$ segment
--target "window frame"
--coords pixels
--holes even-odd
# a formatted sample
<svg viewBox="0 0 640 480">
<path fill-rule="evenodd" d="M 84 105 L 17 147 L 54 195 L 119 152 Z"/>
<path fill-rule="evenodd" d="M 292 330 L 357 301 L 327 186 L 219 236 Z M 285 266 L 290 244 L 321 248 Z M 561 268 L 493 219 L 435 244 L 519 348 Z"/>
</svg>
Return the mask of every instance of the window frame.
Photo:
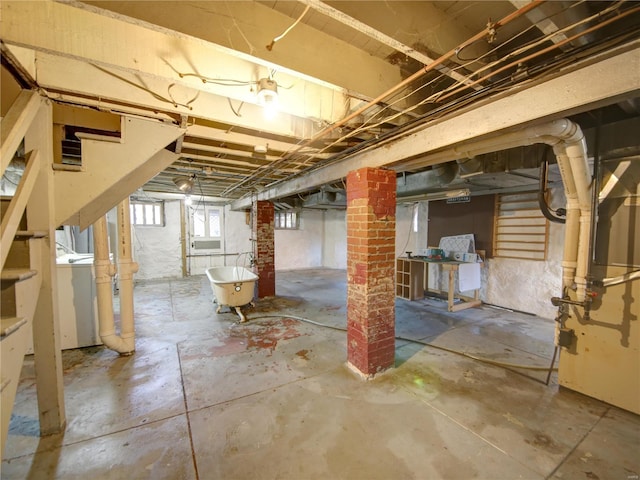
<svg viewBox="0 0 640 480">
<path fill-rule="evenodd" d="M 130 223 L 136 227 L 162 227 L 166 226 L 165 203 L 163 200 L 136 200 L 130 199 Z M 147 223 L 148 207 L 152 207 L 152 223 Z M 136 206 L 142 206 L 142 219 L 139 218 Z"/>
<path fill-rule="evenodd" d="M 274 228 L 277 230 L 300 230 L 300 211 L 297 209 L 288 209 L 286 210 L 279 210 L 275 211 L 274 216 Z"/>
</svg>

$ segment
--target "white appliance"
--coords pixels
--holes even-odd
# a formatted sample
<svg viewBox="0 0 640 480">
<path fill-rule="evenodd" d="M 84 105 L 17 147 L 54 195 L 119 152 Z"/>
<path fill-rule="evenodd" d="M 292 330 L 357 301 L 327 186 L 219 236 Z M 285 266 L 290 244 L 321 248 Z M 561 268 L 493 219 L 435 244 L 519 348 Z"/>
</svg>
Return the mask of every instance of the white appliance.
<svg viewBox="0 0 640 480">
<path fill-rule="evenodd" d="M 58 308 L 60 327 L 60 341 L 62 350 L 98 345 L 102 344 L 99 334 L 99 329 L 96 292 L 92 254 L 79 254 L 66 254 L 58 256 L 56 269 L 58 293 Z M 31 339 L 27 354 L 33 353 L 33 347 Z"/>
</svg>

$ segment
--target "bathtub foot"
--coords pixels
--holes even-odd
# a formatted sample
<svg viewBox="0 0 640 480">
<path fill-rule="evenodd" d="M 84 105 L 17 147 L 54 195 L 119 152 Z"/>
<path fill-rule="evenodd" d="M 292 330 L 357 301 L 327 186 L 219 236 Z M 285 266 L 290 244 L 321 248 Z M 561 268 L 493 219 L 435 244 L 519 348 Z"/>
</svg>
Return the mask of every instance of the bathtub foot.
<svg viewBox="0 0 640 480">
<path fill-rule="evenodd" d="M 240 317 L 240 323 L 242 323 L 246 322 L 246 318 L 242 312 L 239 306 L 236 306 L 234 307 L 236 312 Z"/>
<path fill-rule="evenodd" d="M 220 305 L 218 305 L 216 309 L 216 314 L 219 314 L 221 310 L 222 306 Z"/>
</svg>

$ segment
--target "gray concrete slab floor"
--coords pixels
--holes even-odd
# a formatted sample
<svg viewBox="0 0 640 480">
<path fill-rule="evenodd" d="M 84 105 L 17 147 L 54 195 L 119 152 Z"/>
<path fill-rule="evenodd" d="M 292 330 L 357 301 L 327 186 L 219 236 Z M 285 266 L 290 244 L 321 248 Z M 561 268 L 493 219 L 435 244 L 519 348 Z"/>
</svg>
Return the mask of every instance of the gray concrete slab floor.
<svg viewBox="0 0 640 480">
<path fill-rule="evenodd" d="M 207 277 L 140 282 L 135 287 L 136 353 L 123 358 L 101 346 L 63 351 L 67 428 L 63 434 L 39 438 L 33 358 L 26 357 L 1 471 L 1 479 L 514 479 L 638 479 L 640 472 L 640 417 L 558 386 L 554 372 L 549 385 L 544 384 L 553 353 L 553 321 L 518 312 L 485 306 L 449 313 L 443 300 L 429 298 L 418 301 L 396 300 L 396 367 L 367 382 L 362 380 L 346 367 L 346 271 L 316 269 L 277 272 L 277 296 L 256 301 L 256 306 L 244 308 L 249 322 L 240 324 L 236 313 L 224 309 L 217 315 Z"/>
</svg>

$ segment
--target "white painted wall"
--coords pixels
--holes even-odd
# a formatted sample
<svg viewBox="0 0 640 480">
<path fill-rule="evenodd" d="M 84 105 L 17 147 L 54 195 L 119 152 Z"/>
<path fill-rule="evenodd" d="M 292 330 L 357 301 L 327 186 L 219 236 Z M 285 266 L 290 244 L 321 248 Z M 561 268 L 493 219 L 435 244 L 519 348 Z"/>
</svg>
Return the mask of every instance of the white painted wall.
<svg viewBox="0 0 640 480">
<path fill-rule="evenodd" d="M 331 209 L 324 211 L 324 228 L 323 251 L 323 259 L 322 266 L 326 268 L 347 269 L 347 254 L 346 237 L 347 233 L 346 226 L 346 210 Z"/>
<path fill-rule="evenodd" d="M 551 305 L 550 298 L 561 294 L 562 272 L 561 266 L 564 246 L 564 225 L 551 222 L 549 228 L 547 261 L 522 260 L 506 258 L 490 258 L 484 263 L 482 271 L 482 287 L 480 293 L 480 299 L 486 303 L 534 314 L 546 318 L 555 318 L 558 310 Z M 448 274 L 442 274 L 442 270 L 435 265 L 430 265 L 429 274 L 429 287 L 446 291 L 448 287 Z M 562 188 L 551 190 L 553 208 L 564 206 L 566 202 Z"/>
<path fill-rule="evenodd" d="M 179 200 L 165 200 L 164 204 L 165 214 L 165 226 L 134 226 L 132 230 L 133 255 L 140 269 L 134 278 L 142 280 L 165 278 L 174 278 L 182 276 L 181 250 L 180 204 Z"/>
<path fill-rule="evenodd" d="M 487 261 L 484 266 L 481 299 L 487 303 L 532 313 L 547 318 L 555 318 L 556 312 L 549 299 L 560 294 L 561 278 L 561 266 L 564 237 L 564 225 L 551 223 L 548 250 L 548 260 L 544 262 L 494 258 Z M 300 230 L 275 230 L 275 254 L 276 270 L 286 270 L 310 268 L 346 268 L 346 210 L 302 210 Z M 135 278 L 143 279 L 181 277 L 180 242 L 180 214 L 178 201 L 166 201 L 165 208 L 167 223 L 166 227 L 136 227 L 134 231 L 134 255 L 140 266 L 140 271 Z M 401 257 L 407 250 L 416 251 L 427 247 L 428 213 L 428 202 L 420 202 L 418 206 L 419 224 L 417 233 L 412 231 L 413 204 L 399 204 L 396 210 L 396 254 Z M 225 206 L 225 250 L 229 255 L 252 251 L 251 228 L 247 221 L 245 212 L 234 212 Z M 245 264 L 245 257 L 227 255 L 223 257 L 201 259 L 207 266 L 220 265 L 234 265 L 236 261 Z M 437 268 L 433 266 L 430 275 L 430 286 L 446 289 L 446 279 L 439 277 Z M 552 191 L 554 208 L 565 204 L 562 189 Z M 201 274 L 205 267 L 191 270 L 193 275 Z"/>
<path fill-rule="evenodd" d="M 486 264 L 486 270 L 487 276 L 484 294 L 484 300 L 488 303 L 536 314 L 545 318 L 555 318 L 558 310 L 551 305 L 550 298 L 554 296 L 561 296 L 562 274 L 562 261 L 564 246 L 564 224 L 550 222 L 547 261 L 518 260 L 505 258 L 492 258 Z M 553 208 L 566 205 L 563 189 L 555 189 L 551 191 Z"/>
<path fill-rule="evenodd" d="M 311 268 L 318 268 L 323 266 L 323 243 L 325 239 L 325 234 L 322 210 L 305 209 L 300 214 L 300 228 L 296 230 L 275 230 L 275 270 L 289 270 Z"/>
</svg>

